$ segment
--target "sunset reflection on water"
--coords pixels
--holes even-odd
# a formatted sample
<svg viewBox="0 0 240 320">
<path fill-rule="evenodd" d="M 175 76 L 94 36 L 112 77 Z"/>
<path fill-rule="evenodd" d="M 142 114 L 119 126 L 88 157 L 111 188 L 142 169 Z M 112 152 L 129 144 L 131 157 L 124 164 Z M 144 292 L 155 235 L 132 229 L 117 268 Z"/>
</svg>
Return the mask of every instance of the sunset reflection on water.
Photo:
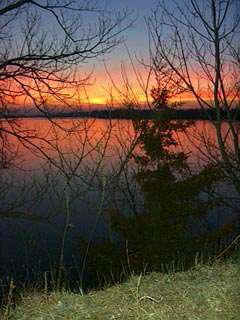
<svg viewBox="0 0 240 320">
<path fill-rule="evenodd" d="M 2 187 L 5 192 L 1 194 L 2 209 L 6 214 L 2 216 L 0 221 L 2 260 L 2 275 L 13 267 L 15 273 L 26 274 L 26 255 L 30 257 L 28 263 L 34 268 L 39 267 L 41 271 L 49 269 L 49 263 L 56 263 L 63 231 L 67 222 L 67 236 L 64 259 L 67 267 L 72 268 L 73 262 L 81 265 L 84 251 L 82 244 L 90 239 L 95 243 L 108 239 L 119 241 L 119 236 L 112 228 L 113 212 L 117 211 L 123 216 L 135 217 L 141 211 L 145 220 L 148 216 L 144 214 L 147 203 L 151 213 L 167 214 L 159 209 L 163 206 L 174 213 L 178 218 L 178 212 L 174 211 L 175 206 L 181 208 L 181 192 L 186 195 L 190 208 L 194 208 L 196 195 L 202 201 L 209 198 L 206 191 L 197 186 L 197 193 L 190 198 L 186 193 L 189 184 L 189 192 L 194 191 L 192 184 L 198 173 L 219 156 L 216 146 L 214 126 L 208 121 L 185 121 L 117 120 L 83 119 L 56 119 L 48 120 L 35 118 L 19 120 L 23 134 L 31 138 L 31 145 L 14 137 L 10 138 L 12 148 L 18 151 L 14 166 L 1 170 L 1 180 L 6 182 Z M 235 233 L 237 213 L 215 203 L 212 208 L 197 219 L 190 215 L 184 220 L 192 237 L 204 227 L 210 232 L 225 225 L 224 242 Z M 175 230 L 171 225 L 173 218 L 170 213 L 169 220 L 166 224 L 170 229 L 166 230 L 165 224 L 158 218 L 157 222 L 170 238 L 169 230 Z M 218 192 L 226 195 L 231 192 L 229 186 L 219 183 Z M 184 190 L 177 190 L 178 177 L 185 185 Z M 175 188 L 179 197 L 170 196 Z M 156 149 L 163 143 L 163 153 Z M 151 189 L 151 178 L 155 187 Z M 169 205 L 165 203 L 164 192 Z M 205 185 L 205 180 L 198 180 Z M 158 194 L 158 190 L 164 193 Z"/>
</svg>

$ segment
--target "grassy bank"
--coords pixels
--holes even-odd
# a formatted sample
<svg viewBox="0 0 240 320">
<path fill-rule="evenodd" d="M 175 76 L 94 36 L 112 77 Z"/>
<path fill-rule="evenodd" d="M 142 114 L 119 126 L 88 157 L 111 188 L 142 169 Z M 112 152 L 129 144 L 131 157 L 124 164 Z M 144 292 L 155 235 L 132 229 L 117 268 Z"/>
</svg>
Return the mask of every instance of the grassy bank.
<svg viewBox="0 0 240 320">
<path fill-rule="evenodd" d="M 83 296 L 67 292 L 55 293 L 48 295 L 37 292 L 25 293 L 18 302 L 16 308 L 11 310 L 7 317 L 10 319 L 25 319 L 38 320 L 57 319 L 61 320 L 106 319 L 177 319 L 204 319 L 240 319 L 240 257 L 211 265 L 199 265 L 186 272 L 168 274 L 154 273 L 144 276 L 133 277 L 127 282 L 104 290 L 93 292 Z"/>
</svg>

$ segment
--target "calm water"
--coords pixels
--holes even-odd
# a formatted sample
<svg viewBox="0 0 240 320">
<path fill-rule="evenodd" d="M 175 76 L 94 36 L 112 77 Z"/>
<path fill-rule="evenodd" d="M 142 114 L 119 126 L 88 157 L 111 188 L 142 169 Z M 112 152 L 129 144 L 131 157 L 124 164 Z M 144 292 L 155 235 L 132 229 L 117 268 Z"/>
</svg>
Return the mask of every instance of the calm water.
<svg viewBox="0 0 240 320">
<path fill-rule="evenodd" d="M 86 120 L 57 120 L 54 124 L 42 119 L 25 119 L 20 121 L 21 127 L 27 129 L 33 145 L 29 146 L 24 141 L 18 142 L 12 138 L 8 141 L 12 151 L 10 164 L 0 171 L 1 184 L 0 197 L 0 274 L 3 279 L 12 274 L 16 280 L 36 280 L 46 271 L 54 272 L 61 269 L 62 280 L 81 285 L 82 278 L 86 286 L 98 282 L 118 280 L 130 271 L 157 270 L 174 261 L 185 261 L 187 266 L 198 252 L 209 254 L 216 252 L 230 241 L 239 229 L 239 198 L 227 199 L 234 196 L 232 186 L 223 181 L 215 163 L 219 156 L 216 146 L 214 129 L 209 122 L 164 121 Z"/>
</svg>

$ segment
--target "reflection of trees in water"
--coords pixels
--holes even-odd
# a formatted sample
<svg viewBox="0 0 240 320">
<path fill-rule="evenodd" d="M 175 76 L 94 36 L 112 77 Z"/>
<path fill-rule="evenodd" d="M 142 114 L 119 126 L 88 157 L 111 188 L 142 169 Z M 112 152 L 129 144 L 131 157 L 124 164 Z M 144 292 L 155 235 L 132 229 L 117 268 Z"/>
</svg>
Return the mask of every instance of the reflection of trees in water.
<svg viewBox="0 0 240 320">
<path fill-rule="evenodd" d="M 112 237 L 117 235 L 118 241 L 106 241 L 92 247 L 89 256 L 89 265 L 93 272 L 97 271 L 101 280 L 111 277 L 119 278 L 124 270 L 128 272 L 138 272 L 146 268 L 150 270 L 160 270 L 165 265 L 185 260 L 186 264 L 195 258 L 196 253 L 210 248 L 214 242 L 231 229 L 229 225 L 210 232 L 207 220 L 209 210 L 216 208 L 219 200 L 212 195 L 214 188 L 221 178 L 218 169 L 209 163 L 199 170 L 192 170 L 188 162 L 189 155 L 180 150 L 176 135 L 187 129 L 190 123 L 181 121 L 159 121 L 141 120 L 134 122 L 134 129 L 139 132 L 138 149 L 137 153 L 133 152 L 132 157 L 137 168 L 131 182 L 137 181 L 144 203 L 139 213 L 135 211 L 127 214 L 117 207 L 110 209 Z"/>
<path fill-rule="evenodd" d="M 32 264 L 42 259 L 41 252 L 48 254 L 56 278 L 60 284 L 62 279 L 70 282 L 73 273 L 79 273 L 79 281 L 86 267 L 82 267 L 83 256 L 86 256 L 86 263 L 94 272 L 98 270 L 101 277 L 109 275 L 109 270 L 113 271 L 113 277 L 117 278 L 124 271 L 140 271 L 146 266 L 150 269 L 160 269 L 162 265 L 185 256 L 192 257 L 196 251 L 201 250 L 206 242 L 221 238 L 224 232 L 231 231 L 231 225 L 210 234 L 201 226 L 201 232 L 191 234 L 193 222 L 206 223 L 205 218 L 209 210 L 216 207 L 216 198 L 208 196 L 220 178 L 216 169 L 212 166 L 206 166 L 202 171 L 194 172 L 189 164 L 189 155 L 182 151 L 176 137 L 188 132 L 190 122 L 137 120 L 128 130 L 122 124 L 117 126 L 112 123 L 107 127 L 105 121 L 99 133 L 99 127 L 94 129 L 89 121 L 82 121 L 82 130 L 78 132 L 71 132 L 71 140 L 55 131 L 52 137 L 61 137 L 57 141 L 53 161 L 62 165 L 63 173 L 44 161 L 44 175 L 34 181 L 26 180 L 24 188 L 19 186 L 15 193 L 19 198 L 12 195 L 0 213 L 1 217 L 18 218 L 28 222 L 34 239 L 39 238 L 34 245 L 32 239 L 26 241 L 29 246 L 29 255 L 33 254 Z M 110 241 L 93 247 L 92 242 L 102 231 L 106 235 L 106 201 L 110 201 L 107 212 L 110 216 Z M 90 239 L 90 251 L 79 250 L 78 235 Z M 111 174 L 112 168 L 118 169 L 123 171 L 119 180 L 119 170 Z M 4 203 L 4 193 L 0 192 L 1 205 Z M 46 244 L 41 242 L 40 238 L 48 240 Z M 10 181 L 7 189 L 14 188 Z M 48 261 L 42 268 L 49 268 Z M 61 145 L 66 141 L 66 149 Z M 72 259 L 73 250 L 76 261 Z M 17 219 L 12 219 L 14 224 Z M 45 233 L 40 235 L 43 229 Z M 84 229 L 88 230 L 86 235 Z"/>
<path fill-rule="evenodd" d="M 79 248 L 73 240 L 76 233 L 86 234 L 84 229 L 90 229 L 90 223 L 94 223 L 95 213 L 99 206 L 98 187 L 98 172 L 104 173 L 104 162 L 111 134 L 112 126 L 110 121 L 99 127 L 94 119 L 66 119 L 57 121 L 58 127 L 52 125 L 46 120 L 40 120 L 33 124 L 30 120 L 22 120 L 23 124 L 39 148 L 47 154 L 49 158 L 40 156 L 35 149 L 26 148 L 16 139 L 10 139 L 11 146 L 24 156 L 23 166 L 18 167 L 16 157 L 11 167 L 0 171 L 0 227 L 1 231 L 0 260 L 2 261 L 0 271 L 0 278 L 7 279 L 8 274 L 13 274 L 14 280 L 22 282 L 41 281 L 46 270 L 51 276 L 48 281 L 57 287 L 62 285 L 63 278 L 66 285 L 70 282 L 74 272 L 68 271 L 73 268 L 77 269 L 80 265 L 82 253 L 75 251 Z M 61 130 L 64 125 L 67 130 Z M 78 262 L 73 259 L 73 254 Z M 36 130 L 37 135 L 33 136 Z"/>
<path fill-rule="evenodd" d="M 88 103 L 89 99 L 85 86 L 90 84 L 91 71 L 82 77 L 78 71 L 83 64 L 109 52 L 121 42 L 123 32 L 131 26 L 132 22 L 128 10 L 111 10 L 106 12 L 106 7 L 96 1 L 62 0 L 60 5 L 55 1 L 50 0 L 43 4 L 32 1 L 7 1 L 0 1 L 0 36 L 1 40 L 0 53 L 0 191 L 9 192 L 2 178 L 2 169 L 10 169 L 19 164 L 20 154 L 25 160 L 25 155 L 30 152 L 49 163 L 65 177 L 68 184 L 79 167 L 85 154 L 85 147 L 87 140 L 83 141 L 79 140 L 79 152 L 74 163 L 69 160 L 69 156 L 59 147 L 62 135 L 78 134 L 82 130 L 87 134 L 89 121 L 82 125 L 82 121 L 69 123 L 67 127 L 51 116 L 58 115 L 62 112 L 70 114 L 79 110 L 79 106 L 85 101 Z M 35 128 L 35 121 L 31 119 L 31 131 L 20 118 L 29 115 L 44 117 L 50 128 Z M 46 26 L 45 22 L 46 17 L 49 23 L 54 25 L 54 31 Z M 48 136 L 48 130 L 52 133 L 56 133 L 55 137 Z M 0 193 L 0 209 L 4 206 Z M 21 28 L 15 29 L 19 22 L 21 22 Z M 53 152 L 57 153 L 58 162 L 56 156 L 52 156 Z M 19 152 L 17 144 L 23 153 Z M 90 14 L 92 19 L 87 19 Z"/>
</svg>

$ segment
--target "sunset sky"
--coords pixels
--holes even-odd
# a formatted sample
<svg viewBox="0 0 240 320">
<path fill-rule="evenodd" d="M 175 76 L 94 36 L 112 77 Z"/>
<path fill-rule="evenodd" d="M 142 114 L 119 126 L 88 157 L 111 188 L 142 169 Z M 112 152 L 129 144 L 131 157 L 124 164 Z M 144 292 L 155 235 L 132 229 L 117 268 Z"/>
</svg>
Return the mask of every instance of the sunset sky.
<svg viewBox="0 0 240 320">
<path fill-rule="evenodd" d="M 130 60 L 129 54 L 134 63 L 134 66 L 144 79 L 145 81 L 147 77 L 147 72 L 137 60 L 136 58 L 142 58 L 148 63 L 149 52 L 148 47 L 149 42 L 147 29 L 145 19 L 149 17 L 154 9 L 156 9 L 159 0 L 123 0 L 119 1 L 113 0 L 107 0 L 108 8 L 116 10 L 122 10 L 127 7 L 136 20 L 133 26 L 124 33 L 125 42 L 117 47 L 110 53 L 106 55 L 102 58 L 95 61 L 91 61 L 82 68 L 83 74 L 87 74 L 89 70 L 94 70 L 92 80 L 93 84 L 86 87 L 89 100 L 91 104 L 105 107 L 106 103 L 111 99 L 111 92 L 114 97 L 113 104 L 118 104 L 119 98 L 119 94 L 114 90 L 112 82 L 106 71 L 107 70 L 117 87 L 122 91 L 124 91 L 124 77 L 126 76 L 139 102 L 145 104 L 146 98 L 138 83 Z M 181 98 L 182 101 L 186 102 L 186 107 L 197 106 L 193 99 L 192 95 L 184 94 Z M 169 8 L 174 7 L 173 0 L 168 0 L 167 3 Z M 83 102 L 86 101 L 85 96 L 81 94 Z M 124 76 L 121 74 L 124 72 Z"/>
<path fill-rule="evenodd" d="M 157 6 L 159 0 L 123 0 L 119 1 L 113 0 L 99 1 L 101 6 L 106 8 L 106 16 L 109 14 L 108 10 L 115 12 L 123 10 L 127 8 L 131 14 L 129 19 L 125 23 L 133 20 L 135 21 L 132 27 L 127 29 L 121 35 L 125 40 L 106 54 L 93 59 L 88 59 L 83 63 L 79 64 L 77 74 L 79 78 L 84 79 L 91 73 L 91 79 L 85 83 L 85 86 L 80 86 L 78 92 L 67 88 L 62 91 L 69 103 L 74 106 L 85 105 L 90 105 L 94 107 L 104 107 L 108 104 L 113 105 L 121 104 L 120 93 L 127 91 L 125 86 L 127 82 L 138 102 L 144 105 L 146 98 L 144 91 L 139 84 L 134 68 L 140 76 L 142 83 L 146 83 L 148 73 L 146 69 L 139 61 L 139 59 L 149 65 L 149 41 L 148 32 L 144 18 L 148 18 Z M 61 38 L 61 30 L 51 14 L 41 11 L 42 28 L 55 44 L 54 32 L 56 32 L 57 37 Z M 96 15 L 91 12 L 84 12 L 83 17 L 83 22 L 85 22 L 85 26 L 97 24 Z M 19 19 L 18 24 L 13 25 L 16 32 L 17 47 L 21 47 L 21 42 L 24 42 L 24 36 L 19 33 L 21 26 L 24 22 Z M 194 66 L 196 78 L 192 77 L 194 84 L 198 85 L 198 81 L 200 78 L 206 89 L 208 84 L 204 83 L 203 77 L 199 74 L 195 61 Z M 25 100 L 22 95 L 19 99 L 19 104 L 26 105 L 32 105 L 31 99 Z M 184 94 L 181 99 L 192 105 L 192 96 Z M 62 102 L 57 102 L 49 95 L 47 104 L 56 106 Z M 168 8 L 175 10 L 173 5 L 174 0 L 167 0 Z M 83 29 L 80 28 L 78 36 L 83 37 Z M 199 5 L 204 7 L 204 0 L 199 0 Z M 164 32 L 166 36 L 166 42 L 168 42 L 168 34 Z M 150 90 L 152 82 L 150 80 Z M 36 33 L 39 34 L 39 29 Z"/>
<path fill-rule="evenodd" d="M 135 20 L 133 26 L 120 35 L 124 40 L 123 42 L 108 53 L 95 59 L 91 59 L 79 65 L 79 69 L 78 74 L 80 78 L 85 79 L 91 72 L 91 78 L 87 85 L 83 88 L 79 88 L 78 94 L 74 94 L 74 98 L 72 98 L 70 103 L 78 105 L 82 104 L 101 105 L 105 106 L 111 99 L 111 93 L 114 97 L 114 105 L 118 100 L 118 95 L 113 88 L 113 84 L 106 71 L 108 71 L 112 79 L 121 91 L 124 83 L 122 76 L 122 70 L 124 69 L 127 77 L 140 102 L 145 101 L 144 97 L 136 82 L 136 77 L 131 67 L 129 53 L 134 60 L 136 55 L 145 59 L 148 55 L 148 42 L 147 29 L 145 23 L 144 18 L 150 15 L 152 9 L 156 7 L 158 0 L 123 0 L 119 1 L 113 0 L 107 0 L 105 1 L 99 1 L 100 7 L 115 12 L 128 9 L 130 16 L 128 21 Z M 55 32 L 60 35 L 59 30 L 54 22 L 55 20 L 52 15 L 40 11 L 42 15 L 41 17 L 43 30 L 50 35 Z M 21 46 L 24 41 L 24 36 L 21 31 L 25 21 L 20 19 L 13 25 L 14 33 L 16 37 L 16 48 Z M 90 13 L 88 14 L 84 13 L 83 20 L 85 25 L 96 23 L 96 15 Z M 17 103 L 21 105 L 32 105 L 31 99 L 21 96 L 17 98 Z M 72 96 L 74 91 L 67 89 L 62 92 L 67 96 Z M 135 66 L 142 75 L 146 75 L 137 62 Z M 56 104 L 56 101 L 49 96 L 48 104 Z"/>
<path fill-rule="evenodd" d="M 85 66 L 86 73 L 93 66 L 94 70 L 93 78 L 94 84 L 88 87 L 87 91 L 89 95 L 90 102 L 94 104 L 103 104 L 110 99 L 112 87 L 112 83 L 107 73 L 105 67 L 111 74 L 111 76 L 120 89 L 123 87 L 123 80 L 121 75 L 123 66 L 129 79 L 140 100 L 146 100 L 143 95 L 136 82 L 136 78 L 133 72 L 127 50 L 128 50 L 132 57 L 137 56 L 147 58 L 148 54 L 148 40 L 147 31 L 144 18 L 151 14 L 151 10 L 155 8 L 159 0 L 123 0 L 119 1 L 113 0 L 107 0 L 108 5 L 111 9 L 120 10 L 127 8 L 132 12 L 132 16 L 137 19 L 132 28 L 127 31 L 124 35 L 126 42 L 114 49 L 111 53 L 104 57 L 104 62 L 100 59 Z M 115 93 L 116 101 L 117 99 L 117 94 Z M 141 69 L 138 63 L 137 67 Z M 144 74 L 143 70 L 140 71 Z"/>
</svg>

